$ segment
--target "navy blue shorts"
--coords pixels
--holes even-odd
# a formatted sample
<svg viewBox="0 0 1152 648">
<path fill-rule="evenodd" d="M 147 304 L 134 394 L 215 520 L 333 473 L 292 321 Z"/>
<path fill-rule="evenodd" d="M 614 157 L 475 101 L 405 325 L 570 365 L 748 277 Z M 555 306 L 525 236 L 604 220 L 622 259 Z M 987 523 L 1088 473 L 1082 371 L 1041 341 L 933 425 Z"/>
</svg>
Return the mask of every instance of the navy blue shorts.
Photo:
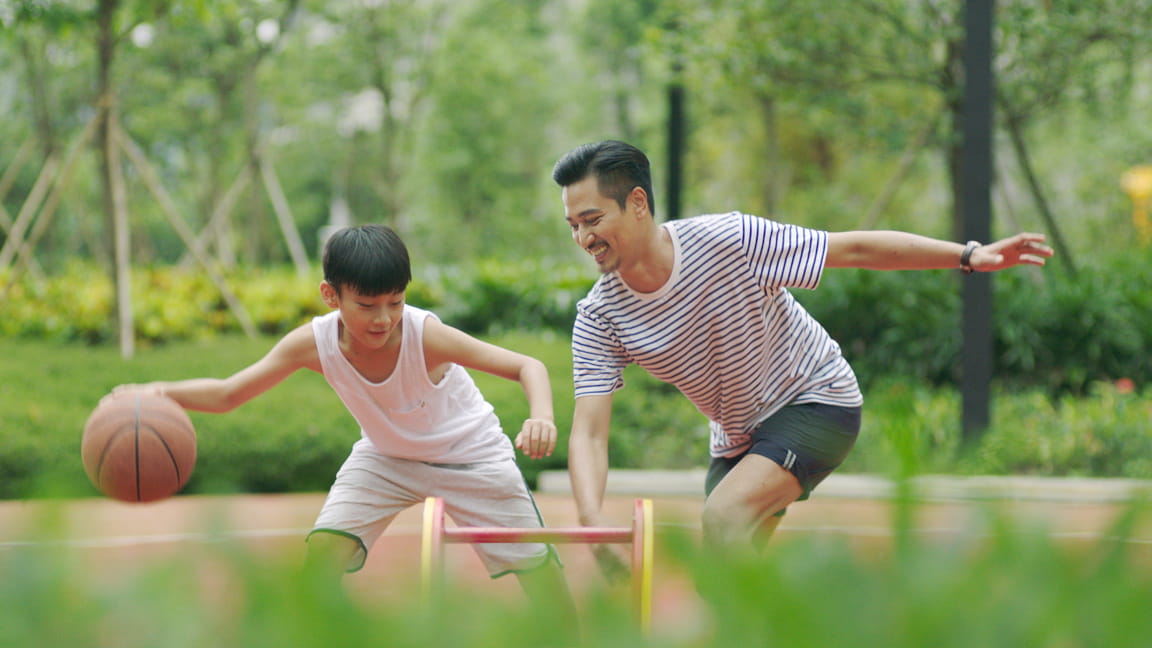
<svg viewBox="0 0 1152 648">
<path fill-rule="evenodd" d="M 751 445 L 747 451 L 737 456 L 712 458 L 706 477 L 706 494 L 710 494 L 731 469 L 747 454 L 759 454 L 775 462 L 793 474 L 804 490 L 798 500 L 807 499 L 814 488 L 836 468 L 840 465 L 854 445 L 860 429 L 862 408 L 835 406 L 812 403 L 786 406 L 759 424 L 753 432 Z"/>
</svg>

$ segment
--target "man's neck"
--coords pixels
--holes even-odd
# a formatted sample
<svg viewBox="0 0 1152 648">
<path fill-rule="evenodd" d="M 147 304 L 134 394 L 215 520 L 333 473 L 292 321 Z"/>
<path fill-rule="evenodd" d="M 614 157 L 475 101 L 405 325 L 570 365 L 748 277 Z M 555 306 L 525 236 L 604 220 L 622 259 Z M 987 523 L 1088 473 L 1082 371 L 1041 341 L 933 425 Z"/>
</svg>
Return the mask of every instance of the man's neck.
<svg viewBox="0 0 1152 648">
<path fill-rule="evenodd" d="M 649 241 L 636 257 L 636 261 L 618 270 L 619 277 L 633 290 L 643 293 L 655 292 L 665 285 L 671 277 L 675 261 L 675 251 L 670 235 L 665 227 L 656 226 Z"/>
</svg>

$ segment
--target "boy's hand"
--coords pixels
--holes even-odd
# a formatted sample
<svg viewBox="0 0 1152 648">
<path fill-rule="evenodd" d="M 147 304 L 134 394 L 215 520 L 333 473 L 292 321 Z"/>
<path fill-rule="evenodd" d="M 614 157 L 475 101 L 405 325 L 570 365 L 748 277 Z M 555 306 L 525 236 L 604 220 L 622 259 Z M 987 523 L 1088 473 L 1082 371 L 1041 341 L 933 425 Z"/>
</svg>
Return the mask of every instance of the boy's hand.
<svg viewBox="0 0 1152 648">
<path fill-rule="evenodd" d="M 528 419 L 524 423 L 520 432 L 515 439 L 515 446 L 531 458 L 538 459 L 549 456 L 553 453 L 557 440 L 557 430 L 555 424 L 551 421 L 543 419 Z"/>
<path fill-rule="evenodd" d="M 140 391 L 146 393 L 150 393 L 163 394 L 163 384 L 158 382 L 139 384 L 124 384 L 116 386 L 110 390 L 110 392 L 101 398 L 101 402 L 112 397 L 115 394 L 132 391 Z"/>
</svg>

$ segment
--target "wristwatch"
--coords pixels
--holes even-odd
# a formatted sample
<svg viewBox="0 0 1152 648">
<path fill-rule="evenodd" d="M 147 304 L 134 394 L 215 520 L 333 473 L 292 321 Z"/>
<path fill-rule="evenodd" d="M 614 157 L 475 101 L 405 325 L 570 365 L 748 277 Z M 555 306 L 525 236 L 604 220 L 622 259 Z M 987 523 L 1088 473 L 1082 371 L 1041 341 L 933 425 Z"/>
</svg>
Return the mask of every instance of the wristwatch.
<svg viewBox="0 0 1152 648">
<path fill-rule="evenodd" d="M 974 240 L 968 241 L 960 257 L 960 269 L 965 274 L 971 274 L 975 271 L 971 264 L 971 255 L 976 249 L 982 245 L 980 242 Z"/>
</svg>

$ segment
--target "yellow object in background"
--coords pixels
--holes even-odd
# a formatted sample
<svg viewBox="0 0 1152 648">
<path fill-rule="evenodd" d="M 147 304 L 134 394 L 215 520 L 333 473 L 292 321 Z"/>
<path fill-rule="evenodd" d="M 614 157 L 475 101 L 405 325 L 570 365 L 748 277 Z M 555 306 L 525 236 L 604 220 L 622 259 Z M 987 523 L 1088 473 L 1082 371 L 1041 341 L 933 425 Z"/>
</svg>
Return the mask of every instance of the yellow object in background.
<svg viewBox="0 0 1152 648">
<path fill-rule="evenodd" d="M 1121 186 L 1128 194 L 1133 204 L 1132 219 L 1142 246 L 1147 246 L 1152 240 L 1152 223 L 1149 219 L 1149 203 L 1152 198 L 1152 165 L 1139 165 L 1128 170 L 1121 177 Z"/>
</svg>

